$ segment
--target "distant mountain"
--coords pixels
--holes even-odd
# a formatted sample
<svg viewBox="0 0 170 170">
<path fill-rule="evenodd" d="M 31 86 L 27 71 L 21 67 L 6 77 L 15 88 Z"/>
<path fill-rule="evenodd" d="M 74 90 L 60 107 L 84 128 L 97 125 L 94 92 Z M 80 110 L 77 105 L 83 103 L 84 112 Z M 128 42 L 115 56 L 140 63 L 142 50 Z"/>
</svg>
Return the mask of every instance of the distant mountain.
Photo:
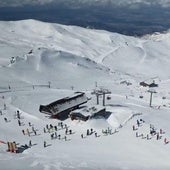
<svg viewBox="0 0 170 170">
<path fill-rule="evenodd" d="M 0 7 L 0 20 L 7 21 L 23 20 L 28 19 L 33 19 L 48 22 L 58 23 L 66 25 L 75 25 L 79 26 L 110 31 L 119 33 L 127 35 L 139 36 L 156 32 L 160 32 L 167 31 L 170 27 L 170 12 L 169 8 L 163 8 L 163 4 L 167 6 L 169 1 L 162 1 L 162 6 L 160 6 L 158 1 L 153 1 L 155 2 L 150 1 L 147 3 L 140 0 L 138 4 L 136 1 L 113 1 L 87 0 L 83 1 L 73 0 L 65 0 L 49 1 L 43 0 L 45 1 L 22 1 L 20 4 L 20 1 L 13 1 L 7 4 L 8 1 L 3 1 L 0 6 L 7 6 L 5 7 Z M 24 6 L 18 6 L 19 4 Z M 14 5 L 16 7 L 10 7 Z"/>
<path fill-rule="evenodd" d="M 131 79 L 134 77 L 137 79 L 143 77 L 143 79 L 153 77 L 169 78 L 170 76 L 169 72 L 170 62 L 170 33 L 149 35 L 142 38 L 137 38 L 109 32 L 105 31 L 91 29 L 87 29 L 75 26 L 67 26 L 63 25 L 46 23 L 33 20 L 23 20 L 25 21 L 11 22 L 0 22 L 0 28 L 1 32 L 0 37 L 0 46 L 1 44 L 0 59 L 1 71 L 0 79 L 6 82 L 14 80 L 33 83 L 40 82 L 46 82 L 51 81 L 61 86 L 75 84 L 78 86 L 79 78 L 81 77 L 85 87 L 94 83 L 94 81 L 100 81 L 105 79 L 110 80 L 116 80 L 120 75 Z"/>
</svg>

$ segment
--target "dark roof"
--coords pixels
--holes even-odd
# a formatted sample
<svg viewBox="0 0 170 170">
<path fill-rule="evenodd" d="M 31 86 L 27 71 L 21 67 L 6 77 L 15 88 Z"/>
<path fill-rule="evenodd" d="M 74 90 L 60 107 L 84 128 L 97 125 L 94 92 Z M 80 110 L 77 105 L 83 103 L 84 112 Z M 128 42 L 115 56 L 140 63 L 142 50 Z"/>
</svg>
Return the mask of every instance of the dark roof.
<svg viewBox="0 0 170 170">
<path fill-rule="evenodd" d="M 66 97 L 58 100 L 54 102 L 49 104 L 48 106 L 52 106 L 58 104 L 62 104 L 69 101 L 73 100 L 79 97 L 81 97 L 85 94 L 81 92 L 82 93 L 78 92 L 74 94 L 78 94 L 71 97 Z"/>
<path fill-rule="evenodd" d="M 140 85 L 144 86 L 148 86 L 150 85 L 144 82 L 140 82 Z"/>
<path fill-rule="evenodd" d="M 148 87 L 158 87 L 158 84 L 152 83 L 148 85 L 150 86 Z"/>
</svg>

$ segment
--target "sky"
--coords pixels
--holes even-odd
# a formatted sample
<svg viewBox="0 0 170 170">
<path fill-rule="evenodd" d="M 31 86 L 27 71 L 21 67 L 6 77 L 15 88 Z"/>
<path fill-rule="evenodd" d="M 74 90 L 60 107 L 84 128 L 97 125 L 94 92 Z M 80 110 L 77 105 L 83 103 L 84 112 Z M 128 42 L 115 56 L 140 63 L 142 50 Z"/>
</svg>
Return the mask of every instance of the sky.
<svg viewBox="0 0 170 170">
<path fill-rule="evenodd" d="M 170 7 L 170 0 L 0 0 L 0 7 L 10 7 L 28 5 L 44 5 L 54 3 L 60 3 L 58 2 L 67 3 L 74 3 L 74 4 L 78 3 L 82 4 L 93 3 L 107 3 L 122 6 L 124 6 L 128 4 L 130 6 L 137 6 L 141 4 L 152 5 L 159 5 L 163 7 Z"/>
<path fill-rule="evenodd" d="M 135 35 L 139 36 L 156 32 L 162 32 L 166 31 L 170 29 L 170 0 L 0 0 L 0 21 L 10 21 L 30 19 L 40 20 L 40 21 L 56 23 L 68 25 L 74 25 L 91 28 L 106 30 L 123 34 L 128 35 Z"/>
</svg>

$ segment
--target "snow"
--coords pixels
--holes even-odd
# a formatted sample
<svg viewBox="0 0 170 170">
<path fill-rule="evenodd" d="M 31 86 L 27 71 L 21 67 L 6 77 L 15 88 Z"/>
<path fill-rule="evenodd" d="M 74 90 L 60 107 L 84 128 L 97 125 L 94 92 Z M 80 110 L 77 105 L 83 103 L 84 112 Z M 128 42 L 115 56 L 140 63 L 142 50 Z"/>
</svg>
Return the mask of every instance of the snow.
<svg viewBox="0 0 170 170">
<path fill-rule="evenodd" d="M 170 77 L 168 70 L 170 65 L 169 54 L 170 44 L 169 33 L 148 36 L 141 38 L 135 38 L 105 31 L 93 30 L 72 26 L 67 26 L 56 24 L 45 23 L 33 20 L 24 20 L 26 21 L 6 22 L 0 22 L 0 78 L 1 82 L 0 87 L 0 109 L 3 113 L 0 116 L 0 140 L 19 143 L 18 146 L 28 144 L 31 139 L 33 146 L 19 154 L 6 152 L 7 145 L 0 143 L 0 169 L 6 170 L 11 169 L 42 170 L 95 170 L 99 169 L 114 170 L 134 170 L 138 169 L 143 170 L 157 170 L 161 169 L 166 170 L 170 169 L 169 157 L 170 151 L 170 144 L 164 144 L 164 138 L 170 139 L 169 113 L 170 105 L 170 93 L 169 89 Z M 102 108 L 102 95 L 99 99 L 99 106 L 96 105 L 96 96 L 90 93 L 97 87 L 111 90 L 110 99 L 108 99 L 106 94 L 106 111 L 112 114 L 106 119 L 91 119 L 87 122 L 67 120 L 63 121 L 74 133 L 65 135 L 65 129 L 60 128 L 56 133 L 61 135 L 61 140 L 57 139 L 51 140 L 51 134 L 55 132 L 54 130 L 46 133 L 43 131 L 47 124 L 57 125 L 60 121 L 55 119 L 51 119 L 46 115 L 39 112 L 39 108 L 40 104 L 44 105 L 73 94 L 76 91 L 84 91 L 89 99 L 88 104 L 84 104 L 84 108 L 90 107 Z M 154 90 L 158 93 L 153 94 L 152 107 L 149 107 L 150 98 L 150 94 L 147 87 L 140 87 L 139 82 L 143 81 L 152 82 L 154 80 L 159 86 Z M 161 128 L 165 132 L 158 141 L 155 136 L 150 135 L 151 139 L 147 140 L 145 135 L 149 134 L 150 124 L 155 126 L 157 133 Z M 21 122 L 22 126 L 18 126 L 18 121 L 15 114 L 18 109 L 21 113 Z M 100 136 L 95 138 L 95 133 L 86 137 L 87 129 L 92 129 Z M 28 128 L 31 133 L 30 136 L 22 134 L 22 130 L 26 130 Z M 138 128 L 136 122 L 141 119 L 145 121 Z M 102 130 L 111 130 L 111 134 L 103 134 Z M 122 80 L 132 83 L 131 85 L 121 84 Z M 32 126 L 36 129 L 37 135 L 33 135 Z M 15 57 L 15 63 L 10 63 L 11 57 Z M 45 140 L 49 146 L 44 148 L 43 143 Z M 144 137 L 136 137 L 136 132 L 137 132 Z M 134 124 L 137 130 L 133 131 L 132 127 Z M 4 121 L 5 116 L 10 122 Z M 51 88 L 47 87 L 51 81 Z M 32 127 L 28 126 L 31 121 Z M 84 139 L 80 138 L 83 133 Z M 4 111 L 4 104 L 6 104 L 6 108 Z M 67 141 L 63 140 L 67 136 Z M 143 98 L 139 98 L 142 94 Z"/>
</svg>

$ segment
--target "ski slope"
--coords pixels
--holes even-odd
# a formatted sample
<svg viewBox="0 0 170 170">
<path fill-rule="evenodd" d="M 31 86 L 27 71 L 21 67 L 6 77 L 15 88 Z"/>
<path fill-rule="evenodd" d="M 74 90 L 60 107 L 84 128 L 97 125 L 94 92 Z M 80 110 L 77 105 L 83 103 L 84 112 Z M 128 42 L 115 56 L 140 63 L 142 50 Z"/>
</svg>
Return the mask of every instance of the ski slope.
<svg viewBox="0 0 170 170">
<path fill-rule="evenodd" d="M 28 144 L 31 139 L 33 146 L 25 150 L 20 154 L 6 152 L 8 146 L 0 142 L 0 169 L 6 170 L 10 169 L 61 170 L 97 170 L 101 169 L 112 170 L 134 170 L 138 169 L 143 170 L 170 170 L 170 165 L 169 161 L 170 155 L 170 143 L 165 144 L 164 139 L 170 140 L 170 127 L 169 125 L 170 117 L 169 113 L 170 109 L 169 71 L 170 62 L 169 58 L 170 33 L 149 35 L 141 38 L 130 37 L 105 31 L 93 30 L 72 26 L 67 26 L 56 24 L 45 23 L 33 20 L 23 20 L 25 21 L 7 22 L 0 22 L 0 78 L 1 82 L 0 87 L 0 109 L 3 113 L 0 116 L 0 141 L 9 142 L 17 141 L 18 146 Z M 106 119 L 92 119 L 86 122 L 68 120 L 63 121 L 74 134 L 65 134 L 65 130 L 58 125 L 59 120 L 51 119 L 46 115 L 39 112 L 39 104 L 47 104 L 64 97 L 72 95 L 76 91 L 82 91 L 86 93 L 87 97 L 91 99 L 84 105 L 85 109 L 89 109 L 96 105 L 96 97 L 90 93 L 97 87 L 107 88 L 112 92 L 108 95 L 110 99 L 106 99 L 106 104 L 105 108 L 111 115 Z M 148 87 L 140 87 L 138 83 L 145 80 L 151 84 L 153 80 L 160 85 L 155 89 L 157 93 L 153 94 L 152 107 L 149 107 L 150 94 L 148 92 Z M 156 135 L 152 136 L 148 139 L 146 137 L 150 132 L 150 125 L 153 125 L 158 133 L 162 129 L 164 133 L 160 135 L 160 139 L 156 140 Z M 60 128 L 56 131 L 54 130 L 43 132 L 47 125 L 51 124 Z M 16 114 L 17 109 L 21 114 L 21 126 L 19 126 Z M 51 134 L 56 133 L 61 136 L 61 139 L 51 139 Z M 22 134 L 22 130 L 26 130 L 27 128 L 30 132 L 30 136 Z M 92 135 L 87 136 L 87 130 L 92 128 L 94 132 Z M 138 128 L 136 122 L 141 119 L 145 120 Z M 107 135 L 102 132 L 108 129 L 112 132 Z M 99 101 L 100 106 L 102 107 L 102 99 L 100 96 Z M 44 141 L 47 141 L 47 147 L 44 147 Z M 37 135 L 34 134 L 33 127 L 35 128 Z M 140 137 L 135 137 L 137 131 Z M 128 85 L 123 81 L 132 83 Z M 94 137 L 96 132 L 99 137 Z M 131 129 L 134 125 L 136 130 Z M 143 95 L 143 99 L 138 97 Z M 7 118 L 7 123 L 3 118 Z"/>
</svg>

